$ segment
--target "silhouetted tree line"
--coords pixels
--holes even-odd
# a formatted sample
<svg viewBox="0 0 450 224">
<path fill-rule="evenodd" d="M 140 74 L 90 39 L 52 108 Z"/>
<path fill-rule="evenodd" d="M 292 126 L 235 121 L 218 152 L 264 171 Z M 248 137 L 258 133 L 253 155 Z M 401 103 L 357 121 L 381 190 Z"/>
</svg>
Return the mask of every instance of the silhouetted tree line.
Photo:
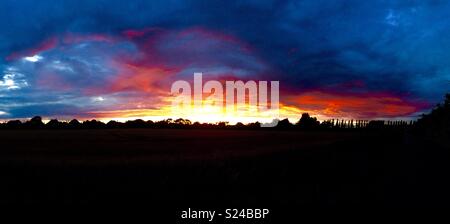
<svg viewBox="0 0 450 224">
<path fill-rule="evenodd" d="M 192 122 L 190 120 L 180 118 L 175 120 L 169 119 L 158 121 L 145 121 L 141 119 L 131 120 L 124 122 L 120 122 L 112 120 L 106 123 L 96 120 L 88 120 L 81 122 L 75 119 L 68 121 L 59 121 L 56 119 L 52 119 L 45 124 L 40 116 L 36 116 L 29 120 L 24 122 L 17 120 L 11 120 L 0 124 L 0 129 L 105 129 L 128 128 L 146 128 L 193 129 L 209 128 L 210 129 L 260 129 L 262 125 L 258 122 L 246 124 L 239 122 L 231 126 L 228 122 L 206 123 Z M 414 122 L 396 121 L 386 121 L 376 120 L 372 121 L 362 120 L 345 120 L 333 119 L 320 122 L 315 117 L 311 117 L 308 113 L 303 113 L 299 121 L 294 124 L 287 119 L 280 120 L 274 129 L 295 129 L 304 130 L 327 129 L 345 129 L 368 128 L 392 128 L 407 127 L 415 123 Z"/>
<path fill-rule="evenodd" d="M 192 122 L 189 120 L 180 118 L 175 120 L 169 119 L 158 121 L 150 121 L 152 120 L 145 121 L 141 119 L 131 120 L 124 122 L 120 122 L 112 120 L 106 123 L 96 120 L 88 120 L 80 122 L 76 119 L 69 121 L 59 121 L 56 119 L 52 119 L 45 124 L 40 116 L 36 116 L 29 120 L 24 122 L 20 120 L 11 120 L 0 124 L 0 129 L 106 129 L 129 128 L 151 128 L 188 129 L 201 129 L 205 128 L 212 129 L 221 129 L 225 128 L 230 129 L 256 129 L 261 127 L 259 122 L 244 124 L 240 122 L 234 125 L 230 125 L 228 122 L 206 123 Z"/>
<path fill-rule="evenodd" d="M 281 129 L 303 129 L 307 130 L 322 129 L 363 129 L 392 129 L 407 128 L 412 126 L 417 122 L 413 121 L 395 121 L 373 120 L 359 120 L 331 119 L 320 122 L 314 117 L 310 117 L 309 113 L 304 113 L 298 122 L 294 124 L 290 123 L 288 119 L 284 119 L 279 122 L 276 128 Z"/>
<path fill-rule="evenodd" d="M 446 94 L 444 102 L 441 104 L 437 104 L 432 110 L 429 114 L 423 114 L 419 120 L 418 119 L 417 124 L 415 127 L 415 131 L 421 135 L 428 138 L 437 139 L 443 140 L 450 143 L 450 93 Z"/>
<path fill-rule="evenodd" d="M 450 129 L 450 94 L 446 94 L 445 100 L 443 104 L 439 104 L 432 110 L 430 114 L 425 114 L 417 121 L 402 121 L 366 120 L 359 120 L 331 119 L 320 122 L 315 117 L 311 117 L 308 113 L 303 113 L 299 121 L 293 124 L 287 119 L 280 120 L 274 129 L 313 130 L 336 129 L 403 129 L 413 127 L 415 131 L 430 137 L 449 137 Z M 244 124 L 240 122 L 232 126 L 228 122 L 206 123 L 192 122 L 189 120 L 180 118 L 175 120 L 169 119 L 158 121 L 145 121 L 141 119 L 127 121 L 125 122 L 110 121 L 106 123 L 96 120 L 88 120 L 81 122 L 75 119 L 68 121 L 60 121 L 53 119 L 46 123 L 43 122 L 41 117 L 37 116 L 24 122 L 17 120 L 11 120 L 0 124 L 0 129 L 93 129 L 136 128 L 149 128 L 200 129 L 204 128 L 213 129 L 258 129 L 262 127 L 259 122 Z"/>
</svg>

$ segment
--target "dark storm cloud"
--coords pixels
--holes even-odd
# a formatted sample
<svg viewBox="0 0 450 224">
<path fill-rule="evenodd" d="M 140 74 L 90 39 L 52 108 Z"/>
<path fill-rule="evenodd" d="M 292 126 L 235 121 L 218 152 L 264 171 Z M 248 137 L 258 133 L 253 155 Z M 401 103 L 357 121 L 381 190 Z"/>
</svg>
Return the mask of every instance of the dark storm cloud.
<svg viewBox="0 0 450 224">
<path fill-rule="evenodd" d="M 181 30 L 196 27 L 235 37 L 242 43 L 247 43 L 252 55 L 248 61 L 240 54 L 236 58 L 242 61 L 234 65 L 254 63 L 254 57 L 258 57 L 267 69 L 260 71 L 260 77 L 280 80 L 285 94 L 299 94 L 308 91 L 338 92 L 352 94 L 388 93 L 412 101 L 425 101 L 433 104 L 439 101 L 444 93 L 449 90 L 450 70 L 450 35 L 448 14 L 450 3 L 445 1 L 319 1 L 315 0 L 293 1 L 137 1 L 100 0 L 92 1 L 5 1 L 0 2 L 0 44 L 1 68 L 4 74 L 12 66 L 20 67 L 12 56 L 25 54 L 39 47 L 49 39 L 73 33 L 79 35 L 100 34 L 109 37 L 123 37 L 124 30 L 141 30 L 152 27 L 168 30 Z M 72 52 L 80 49 L 74 48 L 48 54 L 46 59 L 70 64 L 77 73 L 88 74 L 97 73 L 97 69 L 89 71 L 96 55 L 106 56 L 122 50 L 118 49 L 96 51 L 94 47 L 85 52 Z M 66 71 L 64 79 L 83 85 L 102 85 L 103 79 L 88 78 L 82 80 Z M 19 76 L 24 75 L 30 86 L 37 75 L 22 66 L 14 78 L 16 84 L 20 82 Z M 126 53 L 135 52 L 126 42 L 116 48 L 125 48 Z M 88 66 L 81 65 L 83 58 L 91 59 Z M 15 96 L 27 93 L 23 90 L 17 90 Z M 78 59 L 63 56 L 78 54 Z M 65 86 L 55 80 L 54 85 Z M 7 87 L 3 76 L 3 88 Z M 36 108 L 25 108 L 31 112 Z M 0 98 L 4 106 L 5 98 Z M 44 83 L 51 87 L 53 83 Z M 9 109 L 5 106 L 0 111 Z M 109 75 L 115 73 L 104 72 Z"/>
</svg>

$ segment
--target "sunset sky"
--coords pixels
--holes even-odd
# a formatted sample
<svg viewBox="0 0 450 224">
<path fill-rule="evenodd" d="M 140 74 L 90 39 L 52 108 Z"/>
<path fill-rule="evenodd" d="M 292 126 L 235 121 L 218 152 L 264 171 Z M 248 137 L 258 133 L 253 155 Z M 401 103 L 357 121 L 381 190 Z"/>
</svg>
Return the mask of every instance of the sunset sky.
<svg viewBox="0 0 450 224">
<path fill-rule="evenodd" d="M 440 101 L 450 86 L 450 1 L 322 1 L 314 0 L 292 1 L 139 1 L 135 0 L 121 1 L 108 0 L 84 1 L 19 1 L 1 0 L 0 5 L 0 119 L 27 118 L 37 115 L 47 118 L 114 119 L 129 119 L 133 118 L 162 119 L 170 116 L 170 85 L 177 80 L 192 81 L 194 72 L 202 72 L 205 80 L 280 80 L 280 102 L 281 116 L 295 119 L 304 111 L 320 118 L 385 119 L 414 118 Z"/>
</svg>

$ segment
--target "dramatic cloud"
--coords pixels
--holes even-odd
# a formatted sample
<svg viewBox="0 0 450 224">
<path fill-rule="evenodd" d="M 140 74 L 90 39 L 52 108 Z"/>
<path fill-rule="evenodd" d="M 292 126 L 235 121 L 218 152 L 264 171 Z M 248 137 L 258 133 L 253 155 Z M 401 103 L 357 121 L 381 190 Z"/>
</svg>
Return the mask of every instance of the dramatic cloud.
<svg viewBox="0 0 450 224">
<path fill-rule="evenodd" d="M 290 99 L 292 104 L 299 108 L 330 118 L 365 119 L 384 118 L 382 119 L 405 116 L 406 117 L 429 106 L 425 103 L 407 101 L 401 97 L 386 93 L 354 94 L 333 93 L 317 91 L 312 91 L 301 94 Z"/>
<path fill-rule="evenodd" d="M 206 79 L 238 78 L 245 80 L 280 80 L 281 102 L 286 116 L 305 111 L 324 117 L 384 118 L 413 117 L 437 103 L 450 88 L 450 35 L 448 14 L 450 3 L 443 1 L 365 1 L 352 0 L 341 2 L 309 0 L 297 1 L 146 1 L 135 0 L 129 1 L 110 0 L 87 1 L 16 1 L 4 0 L 0 4 L 0 118 L 21 118 L 39 115 L 50 117 L 86 117 L 159 115 L 165 114 L 171 82 L 181 79 L 191 80 L 193 72 L 203 72 Z"/>
<path fill-rule="evenodd" d="M 72 33 L 61 34 L 39 43 L 37 48 L 25 49 L 18 53 L 14 52 L 8 58 L 8 66 L 0 86 L 9 96 L 18 97 L 13 104 L 7 103 L 1 105 L 9 113 L 3 113 L 3 117 L 25 117 L 40 113 L 45 116 L 74 117 L 97 117 L 96 110 L 101 112 L 117 110 L 147 109 L 158 110 L 169 105 L 166 98 L 170 95 L 170 85 L 178 79 L 192 79 L 193 72 L 202 71 L 211 78 L 230 76 L 238 78 L 256 78 L 268 68 L 254 56 L 245 44 L 230 36 L 199 28 L 194 28 L 171 30 L 147 28 L 141 30 L 127 30 L 115 35 L 92 34 L 88 35 L 76 35 Z M 37 91 L 39 95 L 38 99 L 28 96 L 36 96 Z"/>
</svg>

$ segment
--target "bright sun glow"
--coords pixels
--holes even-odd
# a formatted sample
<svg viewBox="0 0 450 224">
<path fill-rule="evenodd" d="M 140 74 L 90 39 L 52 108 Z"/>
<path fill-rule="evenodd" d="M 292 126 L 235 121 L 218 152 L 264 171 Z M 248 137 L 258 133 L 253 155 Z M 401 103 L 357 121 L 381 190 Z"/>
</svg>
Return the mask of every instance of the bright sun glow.
<svg viewBox="0 0 450 224">
<path fill-rule="evenodd" d="M 222 108 L 216 108 L 213 106 L 204 106 L 201 111 L 186 110 L 174 113 L 170 105 L 155 109 L 139 109 L 129 110 L 107 111 L 99 111 L 93 112 L 101 121 L 108 122 L 109 120 L 113 120 L 123 122 L 130 120 L 140 119 L 158 121 L 168 119 L 176 119 L 181 118 L 190 120 L 192 122 L 208 123 L 227 122 L 230 124 L 234 124 L 241 122 L 245 124 L 254 122 L 267 123 L 272 122 L 275 117 L 271 117 L 270 114 L 256 113 L 253 115 L 246 112 L 236 112 L 231 115 L 223 112 L 217 112 Z M 288 118 L 292 122 L 297 122 L 301 113 L 304 112 L 294 107 L 280 105 L 279 116 L 280 119 Z"/>
</svg>

